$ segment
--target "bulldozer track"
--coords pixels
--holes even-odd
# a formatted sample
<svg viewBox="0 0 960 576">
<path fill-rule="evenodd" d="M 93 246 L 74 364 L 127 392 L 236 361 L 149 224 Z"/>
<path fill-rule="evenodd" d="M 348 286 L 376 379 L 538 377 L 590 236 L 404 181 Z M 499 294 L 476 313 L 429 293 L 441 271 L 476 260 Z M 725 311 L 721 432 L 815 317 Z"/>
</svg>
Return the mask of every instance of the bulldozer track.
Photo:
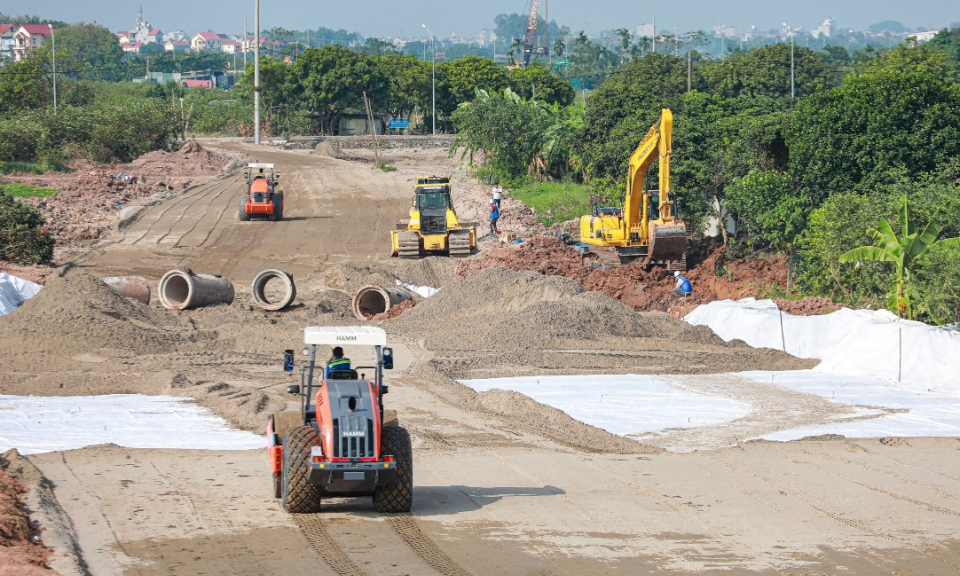
<svg viewBox="0 0 960 576">
<path fill-rule="evenodd" d="M 420 240 L 418 235 L 414 232 L 400 232 L 398 241 L 399 245 L 398 250 L 398 256 L 401 258 L 415 259 L 420 257 Z"/>
<path fill-rule="evenodd" d="M 292 517 L 312 547 L 335 573 L 341 576 L 368 576 L 369 573 L 361 569 L 340 546 L 327 530 L 320 516 L 308 514 L 293 514 Z"/>
<path fill-rule="evenodd" d="M 179 241 L 197 227 L 200 221 L 202 221 L 210 206 L 214 204 L 224 193 L 230 191 L 230 187 L 228 182 L 223 182 L 216 186 L 211 186 L 208 192 L 194 197 L 194 201 L 183 207 L 181 212 L 178 214 L 165 233 L 156 239 L 156 244 L 161 245 L 167 237 L 175 238 L 173 245 L 175 247 Z M 180 233 L 176 230 L 177 226 L 182 223 L 191 224 L 187 230 Z M 202 209 L 200 214 L 194 217 L 198 205 L 202 204 Z"/>
<path fill-rule="evenodd" d="M 436 571 L 445 576 L 472 576 L 472 573 L 467 570 L 453 560 L 431 539 L 422 531 L 415 517 L 405 514 L 387 517 L 387 521 L 396 534 L 407 544 L 414 553 Z"/>
<path fill-rule="evenodd" d="M 450 233 L 449 242 L 449 252 L 451 256 L 463 256 L 471 254 L 472 248 L 470 242 L 470 235 L 469 231 L 454 231 Z"/>
</svg>

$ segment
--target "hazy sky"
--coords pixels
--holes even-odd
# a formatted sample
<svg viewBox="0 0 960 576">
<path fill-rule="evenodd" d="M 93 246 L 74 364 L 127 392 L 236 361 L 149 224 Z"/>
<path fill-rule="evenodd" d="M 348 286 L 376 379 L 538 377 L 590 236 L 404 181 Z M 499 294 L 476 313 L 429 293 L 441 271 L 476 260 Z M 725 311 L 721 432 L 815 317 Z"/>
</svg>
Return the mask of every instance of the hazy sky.
<svg viewBox="0 0 960 576">
<path fill-rule="evenodd" d="M 783 22 L 809 30 L 831 16 L 840 27 L 862 29 L 882 20 L 897 20 L 909 27 L 941 28 L 960 19 L 960 4 L 955 0 L 806 0 L 802 1 L 740 0 L 674 0 L 668 4 L 633 0 L 542 0 L 549 5 L 549 18 L 576 31 L 584 28 L 588 32 L 624 27 L 634 30 L 636 25 L 649 22 L 655 12 L 658 29 L 709 29 L 722 22 L 745 30 L 755 24 L 760 31 L 777 27 Z M 304 29 L 322 26 L 359 32 L 365 36 L 414 36 L 422 32 L 419 25 L 425 22 L 438 37 L 454 32 L 462 36 L 473 36 L 482 28 L 492 28 L 495 14 L 526 11 L 526 0 L 451 1 L 445 0 L 261 0 L 262 28 L 279 26 L 291 29 Z M 252 29 L 254 0 L 142 0 L 145 20 L 165 31 L 178 29 L 191 32 L 211 29 L 225 34 L 242 32 L 244 12 L 248 15 Z M 2 0 L 0 13 L 34 14 L 47 18 L 69 21 L 95 21 L 113 30 L 129 29 L 136 22 L 137 2 L 92 0 Z"/>
</svg>

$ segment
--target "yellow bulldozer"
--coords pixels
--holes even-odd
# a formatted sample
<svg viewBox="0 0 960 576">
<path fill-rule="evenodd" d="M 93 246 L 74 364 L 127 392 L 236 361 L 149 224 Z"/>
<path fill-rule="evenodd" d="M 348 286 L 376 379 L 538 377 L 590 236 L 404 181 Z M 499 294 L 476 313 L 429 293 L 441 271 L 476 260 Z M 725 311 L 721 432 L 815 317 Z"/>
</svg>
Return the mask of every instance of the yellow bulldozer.
<svg viewBox="0 0 960 576">
<path fill-rule="evenodd" d="M 391 256 L 397 256 L 401 258 L 418 258 L 426 254 L 448 254 L 452 256 L 466 256 L 476 250 L 476 225 L 460 222 L 452 205 L 450 179 L 446 176 L 422 176 L 417 178 L 414 190 L 414 204 L 409 213 L 410 219 L 398 222 L 396 230 L 391 231 Z"/>
<path fill-rule="evenodd" d="M 622 264 L 642 259 L 649 265 L 662 264 L 669 270 L 686 270 L 687 231 L 683 222 L 677 217 L 675 200 L 670 187 L 670 167 L 673 115 L 669 109 L 662 109 L 660 120 L 651 128 L 630 157 L 625 199 L 622 207 L 609 208 L 594 206 L 592 215 L 580 217 L 580 242 L 595 246 L 614 247 Z M 644 190 L 644 180 L 649 168 L 659 156 L 659 191 Z M 657 217 L 653 220 L 651 202 L 656 202 Z"/>
</svg>

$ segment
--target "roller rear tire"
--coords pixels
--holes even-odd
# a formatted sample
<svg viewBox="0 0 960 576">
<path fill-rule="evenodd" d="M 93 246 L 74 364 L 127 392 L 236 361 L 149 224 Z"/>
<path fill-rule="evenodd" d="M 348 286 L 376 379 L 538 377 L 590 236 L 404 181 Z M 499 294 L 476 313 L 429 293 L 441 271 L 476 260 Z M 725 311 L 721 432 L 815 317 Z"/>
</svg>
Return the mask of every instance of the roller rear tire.
<svg viewBox="0 0 960 576">
<path fill-rule="evenodd" d="M 397 473 L 395 483 L 379 486 L 374 493 L 373 501 L 377 511 L 381 513 L 405 513 L 411 511 L 413 498 L 413 467 L 411 439 L 406 429 L 398 425 L 381 427 L 381 439 L 382 453 L 386 455 L 393 455 L 397 464 Z"/>
</svg>

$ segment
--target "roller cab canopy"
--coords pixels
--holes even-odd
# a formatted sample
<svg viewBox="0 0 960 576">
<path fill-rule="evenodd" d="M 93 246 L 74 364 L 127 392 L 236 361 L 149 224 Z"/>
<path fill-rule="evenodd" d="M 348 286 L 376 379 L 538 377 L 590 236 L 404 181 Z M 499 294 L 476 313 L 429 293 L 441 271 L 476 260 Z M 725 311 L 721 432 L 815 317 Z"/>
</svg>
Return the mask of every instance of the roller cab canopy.
<svg viewBox="0 0 960 576">
<path fill-rule="evenodd" d="M 304 342 L 308 345 L 323 345 L 336 346 L 353 345 L 386 346 L 387 340 L 386 332 L 381 328 L 366 326 L 358 326 L 356 327 L 307 327 L 304 331 Z"/>
</svg>

